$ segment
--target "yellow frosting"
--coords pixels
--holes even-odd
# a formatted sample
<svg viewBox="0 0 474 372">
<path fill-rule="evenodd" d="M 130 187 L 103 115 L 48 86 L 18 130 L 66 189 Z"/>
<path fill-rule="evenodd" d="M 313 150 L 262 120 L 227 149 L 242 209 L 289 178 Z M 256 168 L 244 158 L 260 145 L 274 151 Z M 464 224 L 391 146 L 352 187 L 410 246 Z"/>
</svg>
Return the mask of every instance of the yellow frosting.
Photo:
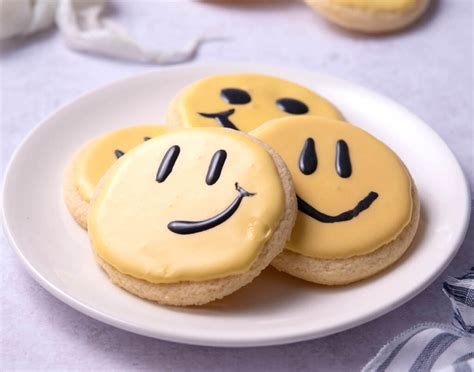
<svg viewBox="0 0 474 372">
<path fill-rule="evenodd" d="M 331 2 L 336 4 L 360 8 L 368 10 L 377 11 L 402 11 L 410 9 L 415 5 L 416 0 L 330 0 Z"/>
<path fill-rule="evenodd" d="M 281 98 L 289 98 L 296 99 L 306 104 L 309 109 L 308 114 L 318 115 L 336 118 L 342 118 L 336 107 L 326 100 L 303 86 L 279 78 L 256 74 L 237 74 L 233 75 L 218 75 L 206 78 L 195 83 L 186 89 L 178 99 L 177 108 L 183 126 L 188 127 L 213 126 L 221 126 L 215 119 L 202 116 L 198 113 L 217 113 L 232 109 L 236 110 L 229 118 L 238 129 L 248 132 L 269 120 L 290 115 L 277 106 L 276 101 Z M 221 95 L 221 91 L 226 88 L 237 88 L 245 91 L 251 96 L 251 101 L 244 104 L 229 104 Z"/>
<path fill-rule="evenodd" d="M 188 128 L 170 132 L 149 141 L 127 153 L 111 168 L 91 207 L 88 222 L 89 235 L 96 253 L 120 272 L 155 283 L 170 283 L 182 281 L 199 281 L 222 277 L 247 271 L 267 241 L 276 229 L 284 212 L 284 193 L 279 175 L 271 157 L 265 149 L 238 131 L 215 128 Z M 227 209 L 239 194 L 236 188 L 236 184 L 255 195 L 243 198 L 237 209 L 228 219 L 216 226 L 200 232 L 184 235 L 171 231 L 167 225 L 173 221 L 202 221 L 217 215 Z M 213 185 L 206 184 L 207 175 L 211 160 L 217 150 L 225 150 L 227 155 L 219 178 Z M 168 150 L 177 144 L 180 150 L 171 172 L 163 182 L 156 182 L 157 172 Z"/>
<path fill-rule="evenodd" d="M 258 138 L 269 144 L 283 157 L 289 168 L 293 178 L 297 195 L 314 208 L 327 215 L 335 216 L 352 209 L 371 192 L 379 194 L 369 207 L 351 220 L 331 223 L 322 222 L 300 211 L 287 249 L 309 257 L 328 259 L 340 259 L 367 254 L 395 239 L 411 219 L 412 207 L 411 180 L 403 164 L 394 152 L 384 144 L 363 130 L 347 123 L 329 119 L 308 116 L 304 117 L 291 117 L 272 121 L 252 132 Z M 317 158 L 317 167 L 313 174 L 304 175 L 299 167 L 299 160 L 305 141 L 309 138 L 314 139 Z M 341 178 L 336 170 L 336 143 L 342 139 L 347 143 L 352 170 L 350 177 Z"/>
<path fill-rule="evenodd" d="M 139 125 L 120 129 L 106 134 L 90 143 L 79 155 L 76 160 L 75 167 L 75 184 L 83 200 L 89 202 L 99 181 L 112 164 L 118 159 L 115 152 L 117 150 L 125 153 L 134 147 L 144 142 L 145 137 L 154 137 L 166 132 L 166 127 L 155 125 Z"/>
</svg>

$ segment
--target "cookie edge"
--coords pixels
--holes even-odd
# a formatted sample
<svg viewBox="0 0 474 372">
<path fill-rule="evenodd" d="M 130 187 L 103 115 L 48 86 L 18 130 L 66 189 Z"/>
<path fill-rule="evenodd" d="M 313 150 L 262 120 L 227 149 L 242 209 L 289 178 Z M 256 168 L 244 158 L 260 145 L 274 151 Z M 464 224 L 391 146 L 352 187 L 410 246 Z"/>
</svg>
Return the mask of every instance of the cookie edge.
<svg viewBox="0 0 474 372">
<path fill-rule="evenodd" d="M 87 144 L 75 154 L 66 167 L 63 179 L 63 195 L 64 201 L 69 212 L 77 223 L 84 229 L 87 230 L 87 220 L 90 207 L 90 203 L 84 200 L 80 194 L 75 182 L 75 173 L 77 164 L 77 160 L 87 149 L 91 142 Z"/>
</svg>

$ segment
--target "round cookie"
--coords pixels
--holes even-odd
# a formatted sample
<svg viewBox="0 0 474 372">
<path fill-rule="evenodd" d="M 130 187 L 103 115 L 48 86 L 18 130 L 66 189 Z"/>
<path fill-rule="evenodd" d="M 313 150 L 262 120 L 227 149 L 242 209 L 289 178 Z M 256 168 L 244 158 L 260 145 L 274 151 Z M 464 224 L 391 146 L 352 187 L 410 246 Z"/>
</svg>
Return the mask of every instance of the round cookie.
<svg viewBox="0 0 474 372">
<path fill-rule="evenodd" d="M 157 125 L 140 125 L 120 129 L 106 134 L 86 144 L 72 159 L 66 169 L 64 180 L 64 197 L 67 208 L 78 224 L 87 230 L 87 219 L 90 202 L 96 187 L 100 179 L 114 162 L 132 148 L 148 140 L 153 137 L 160 135 L 166 131 L 165 127 Z"/>
<path fill-rule="evenodd" d="M 384 144 L 363 130 L 347 123 L 330 119 L 307 116 L 303 117 L 291 117 L 270 121 L 250 133 L 271 146 L 282 156 L 290 169 L 296 190 L 299 211 L 294 229 L 285 251 L 274 260 L 273 265 L 280 270 L 309 281 L 329 285 L 347 284 L 373 275 L 387 267 L 400 258 L 409 246 L 417 229 L 419 218 L 419 202 L 415 186 L 406 167 L 394 152 Z"/>
<path fill-rule="evenodd" d="M 423 14 L 430 4 L 430 0 L 305 0 L 305 2 L 329 20 L 342 27 L 352 30 L 367 33 L 383 33 L 390 32 L 402 29 L 415 22 Z"/>
<path fill-rule="evenodd" d="M 196 127 L 213 126 L 224 127 L 249 132 L 269 120 L 287 116 L 306 115 L 319 115 L 338 119 L 342 118 L 337 108 L 325 99 L 308 89 L 300 85 L 280 78 L 265 75 L 243 74 L 215 75 L 196 82 L 185 88 L 175 97 L 167 111 L 167 122 L 172 125 L 182 127 Z"/>
<path fill-rule="evenodd" d="M 270 147 L 247 135 L 237 131 L 218 128 L 188 128 L 173 131 L 153 139 L 129 152 L 113 165 L 101 181 L 91 205 L 88 222 L 90 240 L 98 261 L 114 283 L 137 296 L 164 304 L 183 306 L 204 304 L 223 297 L 251 282 L 284 248 L 296 219 L 296 199 L 289 171 L 281 158 Z"/>
</svg>

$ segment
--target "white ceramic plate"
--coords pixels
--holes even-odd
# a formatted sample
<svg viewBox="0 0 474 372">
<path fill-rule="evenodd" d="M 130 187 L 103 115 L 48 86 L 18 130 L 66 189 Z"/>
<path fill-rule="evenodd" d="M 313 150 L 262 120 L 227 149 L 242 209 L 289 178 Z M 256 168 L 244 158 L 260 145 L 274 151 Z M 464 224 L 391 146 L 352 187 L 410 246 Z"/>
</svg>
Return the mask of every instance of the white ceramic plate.
<svg viewBox="0 0 474 372">
<path fill-rule="evenodd" d="M 249 346 L 279 344 L 320 337 L 356 326 L 375 318 L 401 305 L 425 288 L 446 266 L 455 254 L 465 234 L 468 223 L 470 204 L 468 186 L 460 167 L 445 143 L 422 121 L 395 102 L 357 85 L 318 73 L 265 66 L 206 65 L 191 67 L 168 68 L 120 81 L 86 94 L 55 112 L 32 131 L 13 156 L 7 170 L 3 193 L 5 231 L 11 245 L 27 269 L 38 282 L 54 295 L 77 310 L 106 323 L 143 335 L 185 343 L 220 346 Z M 329 288 L 312 285 L 269 269 L 251 284 L 225 299 L 200 308 L 176 308 L 160 306 L 133 296 L 113 285 L 94 262 L 86 232 L 77 226 L 67 211 L 62 199 L 62 178 L 64 169 L 74 152 L 87 141 L 104 132 L 137 123 L 158 123 L 162 121 L 166 106 L 175 93 L 187 84 L 208 74 L 251 71 L 277 75 L 306 85 L 328 98 L 339 107 L 347 119 L 372 133 L 395 150 L 409 168 L 418 187 L 422 206 L 422 221 L 413 246 L 398 264 L 382 274 L 357 284 L 338 288 Z"/>
</svg>

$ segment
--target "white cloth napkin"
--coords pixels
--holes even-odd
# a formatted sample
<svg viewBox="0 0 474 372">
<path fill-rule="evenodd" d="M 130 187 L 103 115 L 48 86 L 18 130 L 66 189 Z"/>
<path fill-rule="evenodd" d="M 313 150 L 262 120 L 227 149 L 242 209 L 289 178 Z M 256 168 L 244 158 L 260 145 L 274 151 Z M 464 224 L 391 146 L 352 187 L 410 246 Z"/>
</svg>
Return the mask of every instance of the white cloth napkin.
<svg viewBox="0 0 474 372">
<path fill-rule="evenodd" d="M 71 49 L 126 60 L 159 64 L 170 64 L 183 62 L 192 58 L 198 49 L 201 43 L 210 39 L 203 36 L 194 38 L 187 46 L 174 50 L 152 49 L 145 49 L 132 39 L 126 30 L 118 24 L 102 16 L 102 12 L 105 6 L 106 0 L 0 0 L 0 39 L 7 39 L 12 37 L 29 35 L 52 26 L 56 24 L 63 37 L 65 42 Z"/>
<path fill-rule="evenodd" d="M 444 283 L 443 288 L 444 292 L 451 301 L 454 315 L 451 325 L 428 323 L 418 325 L 402 333 L 382 348 L 376 356 L 363 368 L 363 372 L 408 371 L 413 372 L 436 371 L 469 372 L 474 371 L 474 267 L 467 274 L 459 278 L 449 278 Z"/>
</svg>

